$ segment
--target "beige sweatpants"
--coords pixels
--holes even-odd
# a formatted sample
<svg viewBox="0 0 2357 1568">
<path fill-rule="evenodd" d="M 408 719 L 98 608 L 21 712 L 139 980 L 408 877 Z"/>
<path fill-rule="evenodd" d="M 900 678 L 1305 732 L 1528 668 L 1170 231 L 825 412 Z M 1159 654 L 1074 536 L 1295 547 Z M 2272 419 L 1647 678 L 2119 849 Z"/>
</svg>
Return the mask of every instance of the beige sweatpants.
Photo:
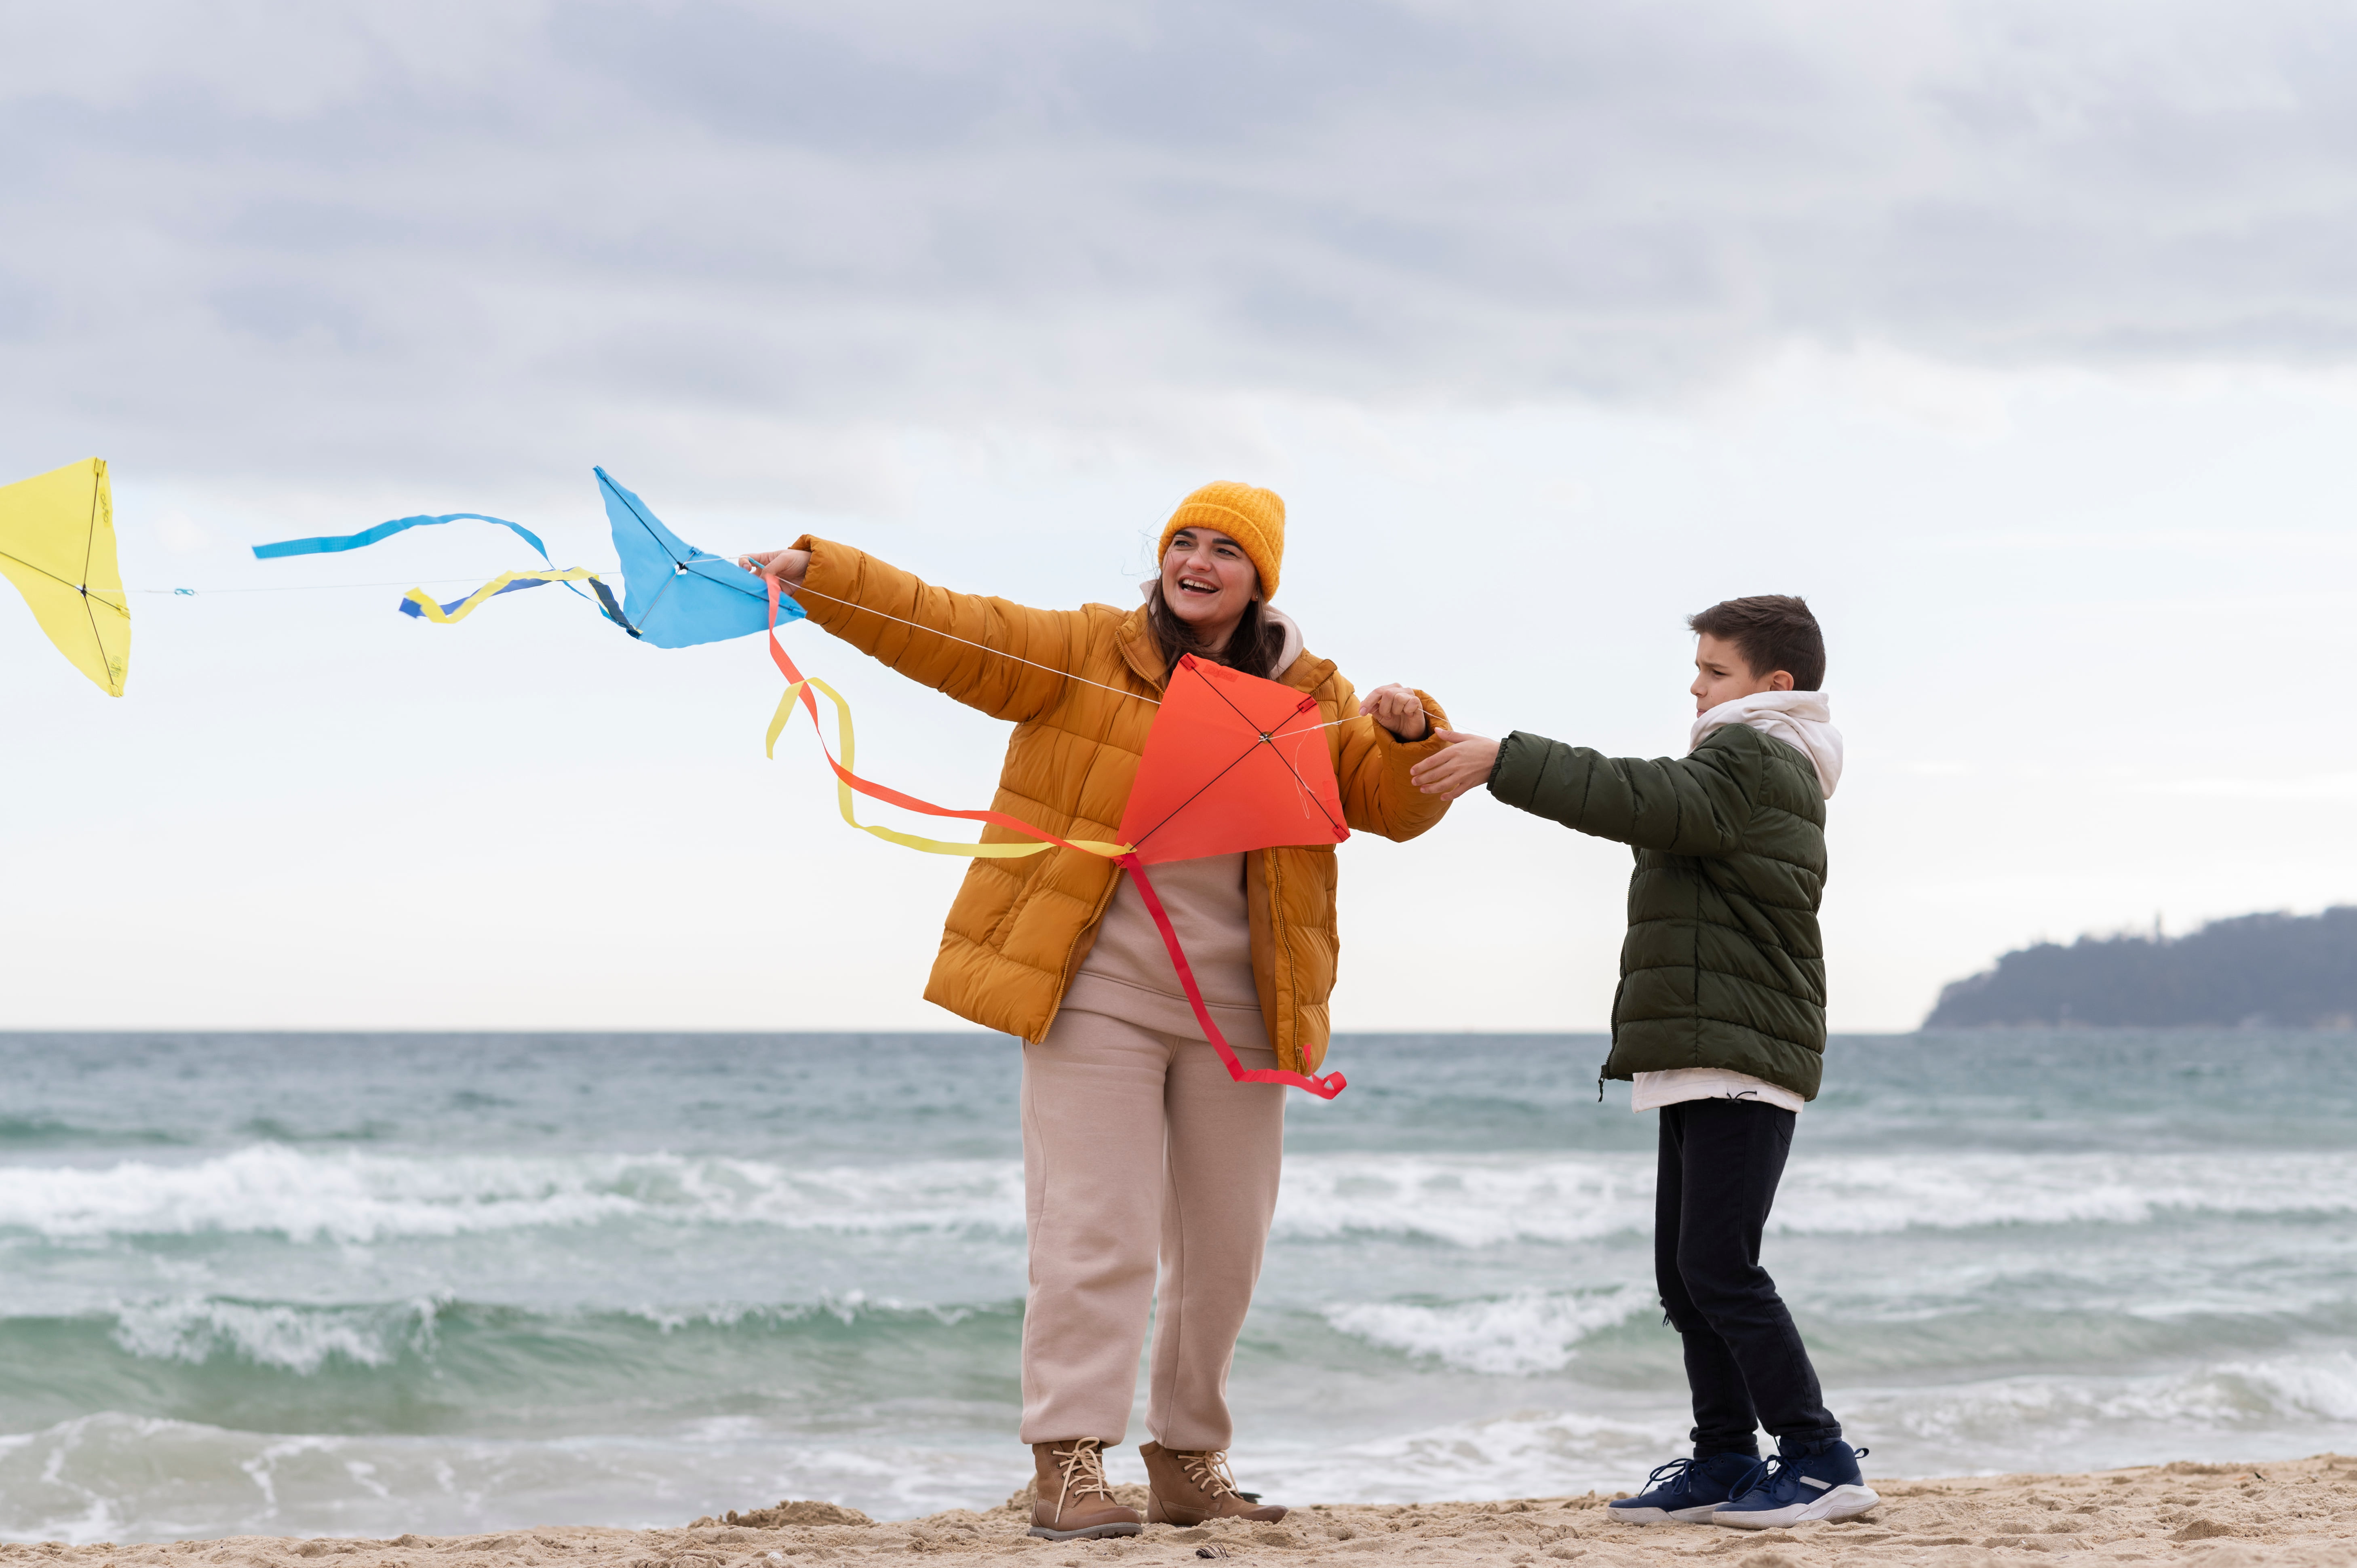
<svg viewBox="0 0 2357 1568">
<path fill-rule="evenodd" d="M 1155 1322 L 1146 1429 L 1158 1443 L 1182 1450 L 1226 1449 L 1232 1433 L 1225 1390 L 1232 1355 L 1254 1288 L 1278 1191 L 1286 1091 L 1277 1085 L 1232 1083 L 1213 1048 L 1202 1039 L 1155 1032 L 1108 1015 L 1064 1010 L 1041 1043 L 1025 1047 L 1021 1098 L 1030 1284 L 1023 1331 L 1021 1438 L 1027 1444 L 1095 1436 L 1113 1445 L 1125 1440 L 1150 1309 Z M 1274 1051 L 1236 1047 L 1246 1068 L 1275 1068 Z"/>
</svg>

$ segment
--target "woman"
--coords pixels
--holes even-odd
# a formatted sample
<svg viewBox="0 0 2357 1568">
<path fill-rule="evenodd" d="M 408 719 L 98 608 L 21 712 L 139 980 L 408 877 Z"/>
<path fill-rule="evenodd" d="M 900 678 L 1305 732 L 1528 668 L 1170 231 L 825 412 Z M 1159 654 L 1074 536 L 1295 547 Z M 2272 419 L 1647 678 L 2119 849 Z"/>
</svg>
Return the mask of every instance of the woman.
<svg viewBox="0 0 2357 1568">
<path fill-rule="evenodd" d="M 963 1017 L 1025 1040 L 1021 1098 L 1030 1287 L 1024 1324 L 1022 1438 L 1034 1448 L 1037 1485 L 1031 1535 L 1059 1540 L 1139 1534 L 1143 1520 L 1106 1486 L 1101 1454 L 1124 1439 L 1150 1310 L 1154 1325 L 1146 1458 L 1152 1521 L 1191 1524 L 1217 1516 L 1279 1520 L 1286 1510 L 1240 1495 L 1228 1470 L 1227 1375 L 1260 1266 L 1279 1184 L 1285 1090 L 1231 1080 L 1187 1003 L 1168 953 L 1131 880 L 1105 858 L 1059 847 L 1028 858 L 974 860 L 952 909 L 925 996 Z M 1446 715 L 1423 693 L 1387 684 L 1360 702 L 1331 663 L 1307 655 L 1295 623 L 1267 604 L 1279 584 L 1284 505 L 1272 491 L 1217 482 L 1189 495 L 1162 531 L 1159 574 L 1140 608 L 1042 611 L 937 588 L 847 546 L 805 536 L 791 548 L 743 558 L 796 595 L 812 622 L 908 676 L 1016 726 L 994 806 L 1064 838 L 1114 841 L 1168 672 L 1186 652 L 1297 688 L 1317 700 L 1351 827 L 1405 841 L 1437 823 L 1447 805 L 1410 786 L 1409 768 L 1438 749 Z M 1220 1028 L 1246 1067 L 1315 1072 L 1324 1054 L 1338 950 L 1333 844 L 1209 857 L 1157 866 L 1152 879 Z"/>
</svg>

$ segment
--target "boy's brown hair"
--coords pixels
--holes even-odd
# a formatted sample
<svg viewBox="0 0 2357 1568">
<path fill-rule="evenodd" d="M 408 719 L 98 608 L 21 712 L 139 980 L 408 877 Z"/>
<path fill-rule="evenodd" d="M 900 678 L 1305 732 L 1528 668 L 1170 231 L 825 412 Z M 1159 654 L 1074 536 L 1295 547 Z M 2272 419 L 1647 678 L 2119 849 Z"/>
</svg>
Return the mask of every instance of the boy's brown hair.
<svg viewBox="0 0 2357 1568">
<path fill-rule="evenodd" d="M 1797 691 L 1821 690 L 1826 662 L 1821 628 L 1802 597 L 1769 594 L 1724 601 L 1687 618 L 1690 629 L 1733 643 L 1756 678 L 1781 670 L 1791 674 Z"/>
</svg>

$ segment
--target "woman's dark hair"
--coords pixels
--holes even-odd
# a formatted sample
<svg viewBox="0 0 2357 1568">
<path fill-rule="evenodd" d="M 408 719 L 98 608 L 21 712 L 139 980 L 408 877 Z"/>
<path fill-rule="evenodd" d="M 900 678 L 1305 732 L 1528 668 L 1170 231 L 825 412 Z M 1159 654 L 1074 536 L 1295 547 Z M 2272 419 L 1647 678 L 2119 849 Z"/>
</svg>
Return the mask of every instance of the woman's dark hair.
<svg viewBox="0 0 2357 1568">
<path fill-rule="evenodd" d="M 1796 691 L 1821 690 L 1826 661 L 1821 628 L 1803 597 L 1770 595 L 1725 601 L 1687 618 L 1690 629 L 1733 643 L 1756 678 L 1781 670 L 1792 675 Z"/>
<path fill-rule="evenodd" d="M 1223 650 L 1216 654 L 1204 647 L 1190 625 L 1173 613 L 1165 599 L 1158 578 L 1147 589 L 1148 625 L 1157 640 L 1168 671 L 1175 671 L 1180 657 L 1187 654 L 1263 678 L 1275 678 L 1279 672 L 1274 668 L 1286 641 L 1284 628 L 1264 614 L 1263 602 L 1256 598 L 1248 605 Z"/>
</svg>

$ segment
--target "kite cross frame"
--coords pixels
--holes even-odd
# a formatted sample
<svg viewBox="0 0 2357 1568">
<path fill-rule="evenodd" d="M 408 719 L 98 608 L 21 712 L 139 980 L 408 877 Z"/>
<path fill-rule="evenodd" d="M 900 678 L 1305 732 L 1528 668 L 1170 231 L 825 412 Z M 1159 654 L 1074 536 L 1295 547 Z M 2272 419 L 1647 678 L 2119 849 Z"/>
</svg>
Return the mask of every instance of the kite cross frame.
<svg viewBox="0 0 2357 1568">
<path fill-rule="evenodd" d="M 1350 837 L 1329 757 L 1321 744 L 1307 757 L 1301 748 L 1327 726 L 1302 721 L 1318 713 L 1316 698 L 1287 686 L 1197 659 L 1182 654 L 1165 689 L 1118 831 L 1146 864 L 1281 846 L 1339 843 Z M 1280 741 L 1294 741 L 1292 757 Z"/>
</svg>

